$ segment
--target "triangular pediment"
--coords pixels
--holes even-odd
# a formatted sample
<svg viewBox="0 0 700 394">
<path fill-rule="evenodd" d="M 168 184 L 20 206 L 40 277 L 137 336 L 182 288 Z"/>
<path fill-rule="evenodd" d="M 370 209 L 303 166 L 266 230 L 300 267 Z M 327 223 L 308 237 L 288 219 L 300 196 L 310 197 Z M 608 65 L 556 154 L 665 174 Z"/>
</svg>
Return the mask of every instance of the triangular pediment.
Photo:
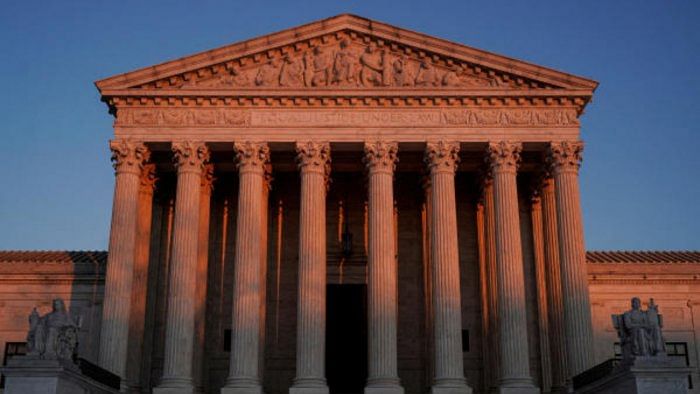
<svg viewBox="0 0 700 394">
<path fill-rule="evenodd" d="M 331 18 L 253 39 L 98 81 L 96 85 L 103 95 L 113 95 L 118 92 L 152 90 L 180 91 L 184 94 L 199 91 L 235 92 L 277 90 L 366 90 L 370 93 L 377 89 L 443 90 L 559 90 L 594 91 L 597 82 L 396 27 L 352 15 L 341 15 Z"/>
</svg>

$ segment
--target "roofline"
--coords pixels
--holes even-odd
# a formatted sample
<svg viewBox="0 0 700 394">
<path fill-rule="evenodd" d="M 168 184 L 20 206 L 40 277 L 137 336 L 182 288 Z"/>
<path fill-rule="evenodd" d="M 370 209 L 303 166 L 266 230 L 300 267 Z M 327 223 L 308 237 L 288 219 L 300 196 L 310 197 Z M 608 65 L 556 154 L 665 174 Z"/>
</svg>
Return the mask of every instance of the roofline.
<svg viewBox="0 0 700 394">
<path fill-rule="evenodd" d="M 320 34 L 329 33 L 347 28 L 354 29 L 386 39 L 412 45 L 433 52 L 448 56 L 457 57 L 504 72 L 508 72 L 543 81 L 551 80 L 553 84 L 562 84 L 587 89 L 593 92 L 599 84 L 597 81 L 505 56 L 435 37 L 352 14 L 342 14 L 302 25 L 190 55 L 99 80 L 94 83 L 100 93 L 106 88 L 122 88 L 152 80 L 166 77 L 173 73 L 185 72 L 219 63 L 232 56 L 246 56 L 263 50 L 267 47 L 277 47 L 290 44 L 301 39 L 308 39 Z"/>
</svg>

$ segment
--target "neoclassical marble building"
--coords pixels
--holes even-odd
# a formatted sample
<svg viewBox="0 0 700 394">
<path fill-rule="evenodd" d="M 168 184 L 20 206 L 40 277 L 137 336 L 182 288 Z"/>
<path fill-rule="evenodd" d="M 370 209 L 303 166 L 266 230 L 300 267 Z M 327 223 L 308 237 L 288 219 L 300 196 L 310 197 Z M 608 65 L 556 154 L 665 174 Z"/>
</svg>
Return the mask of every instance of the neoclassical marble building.
<svg viewBox="0 0 700 394">
<path fill-rule="evenodd" d="M 575 375 L 614 355 L 608 309 L 597 311 L 595 306 L 626 299 L 615 294 L 611 270 L 597 268 L 615 260 L 591 253 L 587 269 L 581 214 L 578 173 L 583 147 L 580 132 L 581 116 L 598 83 L 594 81 L 351 15 L 342 15 L 101 80 L 95 84 L 114 119 L 114 138 L 110 143 L 116 175 L 108 255 L 95 253 L 66 258 L 75 268 L 68 298 L 90 315 L 81 352 L 121 378 L 125 391 L 164 393 L 380 393 L 561 392 Z M 678 273 L 686 309 L 700 301 L 695 286 L 697 253 L 678 258 L 685 267 Z M 639 296 L 655 292 L 643 278 Z M 686 340 L 686 357 L 696 344 Z M 15 316 L 29 313 L 13 305 Z M 623 282 L 630 273 L 619 267 Z M 663 311 L 663 295 L 656 298 Z"/>
</svg>

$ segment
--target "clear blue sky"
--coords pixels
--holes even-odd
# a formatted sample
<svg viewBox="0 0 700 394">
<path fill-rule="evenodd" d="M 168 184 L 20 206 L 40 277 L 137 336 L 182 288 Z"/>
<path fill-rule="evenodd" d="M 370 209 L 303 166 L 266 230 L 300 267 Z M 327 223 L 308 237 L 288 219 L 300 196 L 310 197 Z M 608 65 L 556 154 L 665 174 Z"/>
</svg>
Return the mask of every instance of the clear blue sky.
<svg viewBox="0 0 700 394">
<path fill-rule="evenodd" d="M 338 14 L 348 12 L 597 80 L 602 83 L 582 120 L 583 137 L 587 143 L 581 175 L 582 200 L 588 249 L 700 249 L 700 1 L 648 1 L 336 1 L 241 2 L 237 1 L 5 1 L 0 9 L 0 135 L 0 249 L 106 249 L 108 238 L 113 182 L 107 142 L 112 132 L 112 121 L 93 84 L 94 80 Z"/>
</svg>

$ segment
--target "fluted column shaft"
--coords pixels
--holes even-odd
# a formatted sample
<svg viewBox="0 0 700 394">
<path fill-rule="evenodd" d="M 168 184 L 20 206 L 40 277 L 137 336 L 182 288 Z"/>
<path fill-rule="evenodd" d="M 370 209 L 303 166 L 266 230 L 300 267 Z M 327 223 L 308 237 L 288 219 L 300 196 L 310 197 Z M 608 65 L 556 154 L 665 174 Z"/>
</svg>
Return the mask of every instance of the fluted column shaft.
<svg viewBox="0 0 700 394">
<path fill-rule="evenodd" d="M 261 272 L 260 268 L 263 234 L 261 215 L 263 210 L 262 201 L 265 166 L 269 160 L 268 144 L 245 142 L 234 144 L 239 174 L 239 187 L 235 258 L 231 350 L 229 375 L 225 387 L 220 391 L 225 394 L 236 393 L 261 393 L 262 389 L 259 378 L 260 334 Z"/>
<path fill-rule="evenodd" d="M 498 288 L 496 254 L 495 225 L 494 199 L 493 188 L 493 180 L 489 173 L 484 177 L 483 184 L 484 218 L 485 252 L 487 278 L 488 282 L 488 315 L 490 331 L 487 333 L 489 346 L 487 350 L 490 354 L 488 367 L 491 371 L 489 386 L 490 391 L 494 391 L 498 388 L 499 370 L 499 359 L 500 355 L 499 350 L 498 329 Z"/>
<path fill-rule="evenodd" d="M 326 276 L 326 185 L 330 161 L 330 147 L 328 143 L 303 142 L 296 145 L 297 161 L 301 174 L 301 194 L 300 215 L 298 285 L 296 374 L 290 393 L 298 394 L 305 393 L 328 393 L 325 376 Z"/>
<path fill-rule="evenodd" d="M 198 249 L 197 256 L 197 279 L 195 313 L 195 340 L 193 360 L 194 370 L 193 374 L 196 392 L 204 393 L 206 380 L 206 366 L 207 358 L 205 353 L 206 305 L 206 298 L 208 283 L 209 232 L 211 197 L 214 180 L 214 168 L 213 164 L 208 164 L 204 166 L 201 180 L 199 214 Z"/>
<path fill-rule="evenodd" d="M 154 188 L 157 181 L 154 164 L 148 164 L 143 167 L 140 184 L 134 264 L 134 270 L 131 303 L 129 341 L 127 361 L 127 377 L 126 382 L 130 392 L 140 393 L 145 374 L 142 373 L 142 361 L 143 357 L 142 350 L 146 333 L 145 331 L 146 307 L 148 288 L 150 245 Z"/>
<path fill-rule="evenodd" d="M 202 142 L 186 142 L 174 142 L 172 146 L 177 173 L 175 212 L 173 224 L 173 238 L 167 302 L 167 311 L 165 333 L 165 346 L 163 374 L 160 385 L 153 391 L 157 393 L 193 393 L 193 370 L 192 366 L 195 331 L 196 294 L 198 261 L 198 248 L 201 187 L 202 166 L 209 160 L 209 151 Z"/>
<path fill-rule="evenodd" d="M 592 323 L 585 257 L 585 250 L 578 178 L 578 172 L 584 143 L 578 141 L 550 143 L 549 158 L 555 185 L 559 250 L 565 323 L 565 335 L 567 340 L 568 368 L 569 377 L 579 374 L 592 366 L 593 360 L 593 346 Z"/>
<path fill-rule="evenodd" d="M 435 373 L 431 393 L 471 393 L 464 378 L 461 333 L 461 309 L 459 259 L 454 176 L 459 159 L 459 143 L 441 141 L 427 144 L 425 160 L 430 172 L 432 197 L 431 240 L 431 257 L 432 265 L 435 361 Z"/>
<path fill-rule="evenodd" d="M 539 335 L 539 344 L 541 371 L 541 389 L 545 392 L 550 392 L 551 384 L 551 363 L 550 340 L 550 328 L 548 302 L 548 296 L 545 267 L 543 225 L 541 195 L 537 187 L 533 192 L 530 200 L 531 204 L 531 215 L 535 272 L 537 303 L 537 311 Z"/>
<path fill-rule="evenodd" d="M 403 389 L 399 384 L 397 365 L 397 354 L 398 286 L 394 218 L 393 177 L 397 156 L 398 144 L 390 142 L 377 141 L 364 143 L 365 161 L 368 171 L 368 185 L 369 189 L 368 204 L 368 324 L 369 328 L 368 349 L 368 379 L 365 393 L 403 393 Z"/>
<path fill-rule="evenodd" d="M 554 180 L 550 177 L 544 177 L 542 184 L 542 209 L 544 250 L 546 274 L 550 328 L 550 343 L 552 366 L 552 385 L 551 392 L 556 393 L 564 393 L 566 388 L 568 356 L 566 350 L 564 326 L 564 317 L 562 287 L 559 256 L 557 221 L 556 198 L 554 188 Z"/>
<path fill-rule="evenodd" d="M 140 180 L 143 165 L 149 158 L 149 150 L 141 143 L 125 140 L 117 140 L 109 142 L 116 173 L 108 257 L 99 352 L 99 364 L 104 368 L 118 375 L 124 380 L 127 376 L 127 356 L 133 275 L 133 264 L 135 256 Z"/>
<path fill-rule="evenodd" d="M 519 217 L 516 177 L 520 156 L 521 144 L 508 142 L 489 143 L 488 154 L 493 178 L 497 272 L 500 368 L 499 389 L 500 393 L 521 393 L 538 392 L 531 379 L 529 368 L 525 291 L 525 285 Z"/>
</svg>

